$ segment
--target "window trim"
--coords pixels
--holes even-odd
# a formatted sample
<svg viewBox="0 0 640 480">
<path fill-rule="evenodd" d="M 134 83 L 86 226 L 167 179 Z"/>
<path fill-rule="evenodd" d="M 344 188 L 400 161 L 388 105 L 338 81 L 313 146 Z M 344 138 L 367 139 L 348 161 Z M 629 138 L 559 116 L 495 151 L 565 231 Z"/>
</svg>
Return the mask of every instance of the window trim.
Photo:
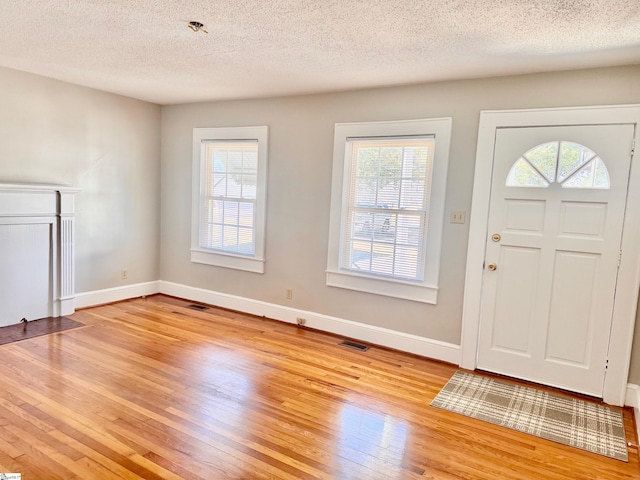
<svg viewBox="0 0 640 480">
<path fill-rule="evenodd" d="M 190 252 L 192 262 L 264 274 L 265 254 L 266 199 L 268 136 L 268 126 L 252 126 L 250 127 L 197 127 L 193 129 L 192 191 L 191 247 Z M 228 252 L 207 249 L 200 246 L 200 209 L 201 183 L 204 165 L 203 158 L 206 142 L 219 140 L 256 140 L 258 144 L 258 164 L 255 209 L 255 255 L 245 255 Z"/>
<path fill-rule="evenodd" d="M 335 123 L 328 257 L 325 283 L 329 286 L 360 291 L 431 304 L 437 304 L 439 272 L 445 209 L 446 182 L 449 156 L 452 118 L 442 118 L 393 121 L 350 123 Z M 416 281 L 378 276 L 340 268 L 341 243 L 343 235 L 347 201 L 349 165 L 347 161 L 348 155 L 348 139 L 356 137 L 385 137 L 414 136 L 418 135 L 435 136 L 436 144 L 434 153 L 428 216 L 423 281 Z"/>
</svg>

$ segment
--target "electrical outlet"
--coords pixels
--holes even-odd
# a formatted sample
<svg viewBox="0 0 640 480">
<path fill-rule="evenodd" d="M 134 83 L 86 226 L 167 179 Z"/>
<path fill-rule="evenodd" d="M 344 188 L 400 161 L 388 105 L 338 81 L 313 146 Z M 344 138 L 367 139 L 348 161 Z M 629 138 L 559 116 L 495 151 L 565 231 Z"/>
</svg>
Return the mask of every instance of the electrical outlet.
<svg viewBox="0 0 640 480">
<path fill-rule="evenodd" d="M 464 224 L 466 220 L 466 211 L 451 211 L 450 218 L 450 223 L 460 224 Z"/>
<path fill-rule="evenodd" d="M 286 299 L 291 300 L 292 300 L 293 296 L 293 289 L 287 289 L 286 292 Z"/>
<path fill-rule="evenodd" d="M 128 277 L 128 273 L 126 269 L 122 269 L 121 272 L 121 279 L 127 279 Z"/>
<path fill-rule="evenodd" d="M 299 317 L 296 319 L 297 325 L 302 326 L 306 324 L 306 319 L 301 317 Z"/>
</svg>

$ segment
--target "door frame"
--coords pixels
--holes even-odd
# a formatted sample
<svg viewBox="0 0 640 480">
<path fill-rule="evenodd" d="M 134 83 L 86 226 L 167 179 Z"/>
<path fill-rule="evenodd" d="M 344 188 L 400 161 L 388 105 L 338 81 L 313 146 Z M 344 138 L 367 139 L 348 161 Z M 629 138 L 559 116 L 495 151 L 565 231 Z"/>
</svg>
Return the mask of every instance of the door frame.
<svg viewBox="0 0 640 480">
<path fill-rule="evenodd" d="M 480 117 L 470 221 L 462 320 L 461 349 L 460 367 L 475 371 L 477 361 L 481 308 L 483 268 L 488 233 L 488 221 L 495 140 L 497 128 L 580 125 L 635 124 L 634 141 L 640 145 L 640 105 L 622 105 L 618 106 L 605 106 L 485 111 L 480 111 Z M 628 208 L 632 205 L 640 205 L 640 166 L 632 157 L 622 239 L 622 251 L 613 310 L 607 372 L 603 392 L 603 401 L 613 405 L 624 405 L 626 393 L 640 283 L 640 208 Z"/>
</svg>

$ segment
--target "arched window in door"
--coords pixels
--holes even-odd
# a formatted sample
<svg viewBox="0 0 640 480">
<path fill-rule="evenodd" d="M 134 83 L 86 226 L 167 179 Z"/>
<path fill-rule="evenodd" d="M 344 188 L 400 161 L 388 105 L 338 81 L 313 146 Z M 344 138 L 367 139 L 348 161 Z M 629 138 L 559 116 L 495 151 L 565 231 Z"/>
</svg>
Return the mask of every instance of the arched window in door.
<svg viewBox="0 0 640 480">
<path fill-rule="evenodd" d="M 566 188 L 610 189 L 609 173 L 604 163 L 598 155 L 590 149 L 578 143 L 566 141 L 555 141 L 539 145 L 529 150 L 517 159 L 507 176 L 506 187 L 540 187 L 545 188 L 555 182 Z"/>
</svg>

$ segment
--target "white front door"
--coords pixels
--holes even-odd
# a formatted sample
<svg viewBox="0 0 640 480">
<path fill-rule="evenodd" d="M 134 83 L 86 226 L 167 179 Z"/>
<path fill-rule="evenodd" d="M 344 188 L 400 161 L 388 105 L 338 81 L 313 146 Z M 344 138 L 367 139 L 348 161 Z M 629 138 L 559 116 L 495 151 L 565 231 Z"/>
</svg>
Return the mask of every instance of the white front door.
<svg viewBox="0 0 640 480">
<path fill-rule="evenodd" d="M 484 275 L 482 281 L 481 311 L 477 363 L 478 368 L 591 395 L 602 398 L 625 212 L 634 124 L 501 128 L 496 129 Z"/>
</svg>

